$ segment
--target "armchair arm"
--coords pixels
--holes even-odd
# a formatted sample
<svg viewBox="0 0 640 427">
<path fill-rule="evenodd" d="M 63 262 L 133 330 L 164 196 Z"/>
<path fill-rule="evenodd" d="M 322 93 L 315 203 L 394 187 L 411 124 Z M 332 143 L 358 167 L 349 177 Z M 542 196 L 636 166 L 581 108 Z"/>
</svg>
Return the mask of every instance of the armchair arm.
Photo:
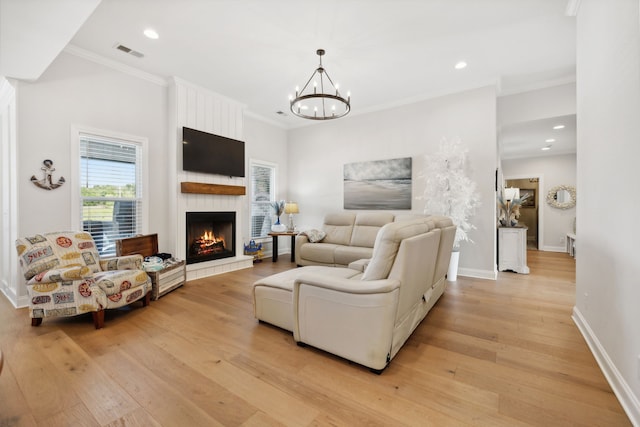
<svg viewBox="0 0 640 427">
<path fill-rule="evenodd" d="M 54 268 L 40 273 L 31 278 L 25 285 L 31 285 L 47 283 L 55 283 L 59 282 L 84 279 L 93 277 L 93 273 L 89 267 L 80 265 L 74 265 L 57 268 Z"/>
<path fill-rule="evenodd" d="M 135 254 L 133 255 L 129 255 L 119 256 L 102 259 L 100 259 L 100 267 L 102 271 L 123 270 L 142 270 L 142 265 L 144 258 L 141 254 Z"/>
</svg>

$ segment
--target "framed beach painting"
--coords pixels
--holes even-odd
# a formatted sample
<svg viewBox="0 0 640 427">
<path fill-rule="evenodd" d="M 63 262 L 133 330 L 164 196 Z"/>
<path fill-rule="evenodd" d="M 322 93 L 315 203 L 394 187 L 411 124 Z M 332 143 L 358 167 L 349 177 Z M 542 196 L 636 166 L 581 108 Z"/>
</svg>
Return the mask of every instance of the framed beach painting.
<svg viewBox="0 0 640 427">
<path fill-rule="evenodd" d="M 349 163 L 344 165 L 344 209 L 363 210 L 410 210 L 412 198 L 412 157 L 394 159 Z"/>
</svg>

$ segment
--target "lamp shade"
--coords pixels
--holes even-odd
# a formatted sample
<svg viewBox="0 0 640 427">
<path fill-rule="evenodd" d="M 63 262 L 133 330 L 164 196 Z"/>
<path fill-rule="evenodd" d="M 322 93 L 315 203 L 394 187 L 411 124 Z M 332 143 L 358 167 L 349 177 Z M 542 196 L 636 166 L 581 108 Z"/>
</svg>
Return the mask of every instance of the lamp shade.
<svg viewBox="0 0 640 427">
<path fill-rule="evenodd" d="M 285 211 L 284 209 L 285 214 L 297 214 L 299 213 L 299 209 L 297 203 L 291 202 L 289 202 L 285 204 Z"/>
<path fill-rule="evenodd" d="M 519 199 L 520 197 L 520 189 L 518 188 L 505 188 L 504 191 L 504 199 L 508 201 L 511 201 L 515 199 Z"/>
</svg>

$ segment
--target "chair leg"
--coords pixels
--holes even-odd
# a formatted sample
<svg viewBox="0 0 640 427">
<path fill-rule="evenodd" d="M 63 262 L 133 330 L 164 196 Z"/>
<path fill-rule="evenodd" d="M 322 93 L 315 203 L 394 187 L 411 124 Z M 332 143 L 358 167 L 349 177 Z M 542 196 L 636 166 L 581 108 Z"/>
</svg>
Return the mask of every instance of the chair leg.
<svg viewBox="0 0 640 427">
<path fill-rule="evenodd" d="M 149 306 L 150 305 L 151 297 L 151 291 L 148 291 L 143 300 L 143 307 Z"/>
<path fill-rule="evenodd" d="M 94 324 L 96 329 L 100 329 L 104 327 L 104 310 L 93 311 L 92 313 Z"/>
<path fill-rule="evenodd" d="M 31 318 L 31 325 L 32 327 L 36 327 L 40 325 L 41 325 L 43 319 L 41 318 Z"/>
</svg>

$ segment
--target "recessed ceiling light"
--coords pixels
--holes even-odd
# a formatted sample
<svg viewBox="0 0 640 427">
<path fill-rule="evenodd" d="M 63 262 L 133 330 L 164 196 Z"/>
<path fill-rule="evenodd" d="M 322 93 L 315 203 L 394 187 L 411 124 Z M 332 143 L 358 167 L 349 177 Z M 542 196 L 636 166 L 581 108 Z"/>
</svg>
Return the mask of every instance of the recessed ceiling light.
<svg viewBox="0 0 640 427">
<path fill-rule="evenodd" d="M 545 141 L 546 143 L 550 143 L 555 142 L 555 139 L 551 138 L 550 139 L 546 139 Z"/>
<path fill-rule="evenodd" d="M 149 38 L 154 40 L 159 38 L 159 36 L 157 32 L 153 29 L 152 28 L 148 28 L 144 30 L 144 35 Z"/>
<path fill-rule="evenodd" d="M 552 127 L 554 128 L 552 129 L 557 130 L 565 128 L 565 125 L 560 124 Z"/>
<path fill-rule="evenodd" d="M 546 151 L 551 149 L 551 145 L 547 145 L 549 146 L 542 147 L 541 150 Z"/>
<path fill-rule="evenodd" d="M 455 69 L 459 70 L 463 69 L 467 67 L 467 63 L 463 61 L 460 61 L 456 63 L 454 67 Z"/>
</svg>

